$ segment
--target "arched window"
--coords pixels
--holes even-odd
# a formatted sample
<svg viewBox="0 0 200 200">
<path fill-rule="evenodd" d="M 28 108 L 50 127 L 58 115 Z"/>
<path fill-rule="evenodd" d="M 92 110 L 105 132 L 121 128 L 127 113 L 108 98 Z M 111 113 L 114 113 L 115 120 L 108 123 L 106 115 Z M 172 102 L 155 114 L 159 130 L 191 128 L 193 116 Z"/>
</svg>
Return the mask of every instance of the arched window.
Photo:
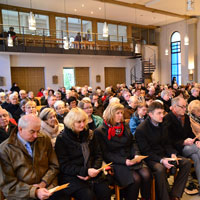
<svg viewBox="0 0 200 200">
<path fill-rule="evenodd" d="M 181 37 L 179 32 L 174 32 L 171 37 L 171 80 L 173 80 L 173 77 L 176 77 L 177 84 L 180 85 L 181 85 Z"/>
</svg>

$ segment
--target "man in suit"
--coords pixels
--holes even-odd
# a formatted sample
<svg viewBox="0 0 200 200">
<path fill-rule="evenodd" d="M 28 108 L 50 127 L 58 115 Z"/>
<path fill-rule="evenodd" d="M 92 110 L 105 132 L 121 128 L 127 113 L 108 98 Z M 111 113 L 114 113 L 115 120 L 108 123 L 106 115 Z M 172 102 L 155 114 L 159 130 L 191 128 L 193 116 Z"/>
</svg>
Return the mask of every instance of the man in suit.
<svg viewBox="0 0 200 200">
<path fill-rule="evenodd" d="M 175 97 L 177 98 L 172 99 L 172 105 L 171 112 L 170 112 L 165 116 L 164 123 L 165 129 L 170 138 L 171 142 L 173 146 L 178 152 L 178 153 L 183 155 L 183 156 L 191 158 L 194 162 L 194 165 L 197 177 L 199 183 L 200 185 L 200 141 L 195 141 L 195 136 L 192 130 L 189 117 L 186 113 L 185 115 L 186 109 L 186 104 L 187 106 L 186 100 L 180 97 Z"/>
<path fill-rule="evenodd" d="M 170 158 L 176 160 L 177 156 L 177 151 L 171 145 L 169 141 L 168 135 L 164 133 L 167 133 L 163 129 L 163 123 L 162 125 L 164 114 L 164 109 L 162 104 L 158 102 L 152 102 L 148 108 L 148 116 L 146 120 L 137 127 L 135 135 L 136 135 L 136 140 L 138 144 L 140 150 L 143 155 L 147 155 L 149 157 L 145 160 L 155 176 L 156 184 L 156 191 L 157 199 L 162 200 L 177 200 L 181 198 L 185 187 L 191 166 L 190 162 L 186 159 L 182 157 L 182 160 L 177 161 L 177 167 L 180 169 L 174 183 L 172 189 L 170 193 L 168 191 L 169 186 L 168 185 L 166 173 L 167 169 L 173 169 L 174 165 L 169 162 Z"/>
</svg>

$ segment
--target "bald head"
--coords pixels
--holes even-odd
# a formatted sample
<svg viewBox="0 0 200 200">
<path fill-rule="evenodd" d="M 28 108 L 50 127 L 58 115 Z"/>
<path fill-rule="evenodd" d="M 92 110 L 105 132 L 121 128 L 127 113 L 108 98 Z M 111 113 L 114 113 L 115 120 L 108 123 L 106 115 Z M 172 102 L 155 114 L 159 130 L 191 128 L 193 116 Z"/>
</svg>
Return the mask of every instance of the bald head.
<svg viewBox="0 0 200 200">
<path fill-rule="evenodd" d="M 20 136 L 26 141 L 28 142 L 32 142 L 35 141 L 38 136 L 38 134 L 40 130 L 41 124 L 41 120 L 37 116 L 30 114 L 26 115 L 25 115 L 20 118 L 18 124 L 18 128 Z"/>
<path fill-rule="evenodd" d="M 0 107 L 0 128 L 6 129 L 5 128 L 8 126 L 9 122 L 9 118 L 10 120 L 8 112 L 4 109 L 1 109 Z"/>
</svg>

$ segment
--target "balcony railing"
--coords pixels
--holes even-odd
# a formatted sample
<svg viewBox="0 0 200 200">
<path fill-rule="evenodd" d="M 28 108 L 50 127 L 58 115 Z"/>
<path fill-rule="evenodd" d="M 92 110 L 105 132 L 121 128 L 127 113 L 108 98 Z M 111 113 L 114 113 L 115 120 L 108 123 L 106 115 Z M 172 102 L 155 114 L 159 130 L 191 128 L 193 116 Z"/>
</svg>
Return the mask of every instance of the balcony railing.
<svg viewBox="0 0 200 200">
<path fill-rule="evenodd" d="M 102 34 L 93 33 L 89 33 L 74 31 L 54 30 L 44 29 L 36 29 L 35 31 L 31 31 L 26 27 L 21 27 L 13 26 L 15 30 L 20 30 L 20 33 L 16 33 L 16 37 L 13 37 L 13 47 L 8 47 L 8 32 L 4 32 L 6 25 L 0 25 L 0 29 L 2 32 L 0 38 L 0 51 L 15 51 L 19 52 L 52 53 L 63 53 L 70 54 L 68 53 L 83 54 L 111 55 L 124 55 L 135 56 L 135 45 L 139 43 L 138 41 L 134 40 L 134 38 L 128 38 L 122 36 L 118 37 L 114 35 L 110 35 L 105 39 Z M 66 39 L 68 43 L 68 47 L 66 50 Z M 77 36 L 79 32 L 81 36 Z"/>
</svg>

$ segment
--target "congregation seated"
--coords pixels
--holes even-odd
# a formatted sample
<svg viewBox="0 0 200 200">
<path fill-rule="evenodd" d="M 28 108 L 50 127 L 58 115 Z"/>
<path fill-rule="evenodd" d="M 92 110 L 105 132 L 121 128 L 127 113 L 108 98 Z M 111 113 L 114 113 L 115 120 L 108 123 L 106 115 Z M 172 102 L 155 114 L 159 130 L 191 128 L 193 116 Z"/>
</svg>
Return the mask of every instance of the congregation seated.
<svg viewBox="0 0 200 200">
<path fill-rule="evenodd" d="M 25 105 L 25 114 L 27 115 L 28 114 L 32 114 L 38 116 L 37 109 L 36 110 L 36 105 L 35 101 L 28 101 Z"/>
<path fill-rule="evenodd" d="M 67 101 L 68 105 L 70 110 L 73 108 L 77 107 L 78 103 L 77 98 L 73 96 L 70 96 L 68 100 Z"/>
<path fill-rule="evenodd" d="M 56 101 L 56 96 L 54 95 L 50 95 L 49 97 L 48 95 L 47 101 L 47 105 L 41 108 L 40 111 L 41 113 L 43 109 L 48 108 L 53 108 L 54 110 L 54 105 Z"/>
<path fill-rule="evenodd" d="M 169 187 L 167 179 L 166 169 L 173 169 L 174 166 L 175 165 L 169 162 L 170 158 L 177 159 L 178 153 L 177 151 L 171 144 L 169 137 L 164 129 L 163 121 L 164 113 L 163 105 L 160 103 L 155 101 L 150 104 L 148 108 L 148 116 L 143 123 L 138 126 L 135 133 L 137 143 L 142 154 L 148 156 L 146 159 L 147 164 L 153 173 L 155 177 L 156 189 L 156 195 L 159 200 L 177 200 L 181 198 L 187 181 L 191 166 L 190 161 L 183 157 L 179 161 L 175 163 L 179 169 L 178 174 L 176 177 L 173 185 L 170 192 L 168 191 Z"/>
<path fill-rule="evenodd" d="M 136 130 L 136 129 L 140 123 L 141 123 L 146 119 L 147 115 L 147 105 L 144 101 L 143 103 L 139 103 L 137 107 L 137 109 L 130 119 L 129 124 L 130 129 L 132 134 L 134 135 Z"/>
<path fill-rule="evenodd" d="M 9 137 L 12 131 L 16 126 L 16 125 L 11 122 L 10 119 L 8 112 L 4 109 L 0 108 L 0 143 L 1 143 Z"/>
<path fill-rule="evenodd" d="M 79 102 L 78 107 L 84 110 L 86 113 L 88 117 L 88 125 L 89 129 L 94 131 L 97 128 L 103 124 L 103 120 L 102 118 L 98 116 L 93 114 L 93 107 L 90 100 L 84 100 L 83 98 L 83 100 Z"/>
<path fill-rule="evenodd" d="M 60 167 L 59 184 L 70 182 L 70 187 L 64 190 L 64 196 L 66 200 L 70 199 L 70 196 L 80 200 L 93 200 L 94 198 L 98 200 L 109 200 L 111 194 L 110 190 L 106 181 L 102 176 L 102 171 L 98 170 L 102 164 L 102 153 L 100 150 L 95 134 L 87 128 L 88 118 L 87 114 L 83 110 L 79 108 L 72 108 L 64 119 L 65 129 L 57 138 L 55 146 L 55 150 L 57 155 Z"/>
<path fill-rule="evenodd" d="M 21 101 L 25 99 L 29 100 L 28 99 L 27 94 L 25 90 L 20 90 L 19 93 L 19 101 Z"/>
<path fill-rule="evenodd" d="M 112 162 L 113 166 L 114 174 L 114 178 L 117 184 L 123 188 L 121 191 L 122 196 L 127 200 L 137 200 L 139 192 L 139 189 L 141 189 L 141 195 L 144 200 L 150 200 L 150 194 L 151 176 L 148 168 L 143 166 L 142 160 L 138 161 L 131 160 L 137 156 L 137 148 L 134 147 L 134 140 L 133 136 L 130 131 L 129 127 L 123 122 L 123 118 L 124 106 L 119 103 L 113 103 L 108 106 L 104 112 L 103 119 L 104 117 L 104 124 L 95 130 L 94 134 L 97 136 L 101 149 L 103 153 L 103 158 L 106 163 Z"/>
<path fill-rule="evenodd" d="M 38 199 L 42 200 L 45 199 L 54 200 L 58 199 L 58 193 L 53 194 L 48 191 L 48 189 L 57 186 L 57 176 L 59 167 L 56 155 L 52 147 L 50 139 L 46 136 L 40 133 L 40 128 L 41 122 L 39 118 L 33 115 L 25 115 L 20 118 L 18 125 L 18 128 L 13 129 L 9 138 L 3 142 L 0 146 L 0 177 L 1 175 L 0 184 L 0 188 L 3 194 L 6 199 Z"/>
<path fill-rule="evenodd" d="M 98 115 L 98 116 L 102 117 L 103 113 L 103 104 L 101 98 L 100 99 L 97 93 L 98 92 L 93 92 L 90 96 L 91 101 L 93 108 L 93 113 L 94 115 Z"/>
<path fill-rule="evenodd" d="M 57 97 L 56 98 L 57 101 L 62 99 L 62 97 L 61 92 L 57 91 L 53 94 Z"/>
<path fill-rule="evenodd" d="M 2 108 L 7 109 L 5 108 L 9 105 L 10 101 L 9 98 L 10 94 L 8 92 L 5 96 L 5 100 L 1 105 Z"/>
<path fill-rule="evenodd" d="M 195 87 L 194 86 L 191 90 L 191 94 L 188 100 L 188 105 L 191 101 L 196 100 L 200 100 L 199 93 L 199 88 Z"/>
<path fill-rule="evenodd" d="M 190 103 L 188 106 L 188 112 L 190 120 L 191 127 L 193 132 L 195 135 L 195 137 L 196 135 L 197 137 L 200 132 L 200 102 L 199 100 L 195 100 L 191 102 Z M 200 137 L 198 137 L 199 138 L 200 140 Z"/>
<path fill-rule="evenodd" d="M 28 99 L 32 101 L 35 101 L 36 105 L 37 106 L 41 105 L 40 104 L 39 100 L 34 97 L 34 95 L 33 91 L 29 91 L 28 94 Z"/>
<path fill-rule="evenodd" d="M 164 122 L 166 130 L 170 138 L 171 142 L 173 146 L 178 152 L 182 156 L 191 158 L 194 162 L 194 164 L 195 170 L 199 185 L 200 185 L 200 156 L 199 158 L 200 152 L 200 141 L 197 139 L 193 139 L 195 138 L 195 134 L 193 133 L 191 125 L 189 116 L 186 113 L 187 104 L 186 100 L 180 97 L 177 97 L 172 99 L 172 108 L 170 113 L 169 113 L 165 116 L 165 120 Z"/>
<path fill-rule="evenodd" d="M 19 108 L 18 98 L 18 94 L 16 93 L 12 93 L 9 97 L 10 102 L 5 108 L 12 116 L 17 122 L 20 117 L 20 115 L 21 113 L 16 112 L 20 107 Z"/>
<path fill-rule="evenodd" d="M 55 146 L 55 142 L 57 137 L 64 128 L 64 125 L 61 123 L 59 123 L 56 117 L 56 112 L 51 108 L 44 108 L 40 114 L 41 123 L 41 127 L 40 131 L 48 136 L 51 140 L 53 147 Z"/>
<path fill-rule="evenodd" d="M 47 102 L 48 96 L 48 90 L 44 90 L 43 92 L 43 96 L 41 98 L 41 105 L 46 105 L 49 103 Z"/>
<path fill-rule="evenodd" d="M 136 110 L 139 102 L 137 97 L 135 96 L 131 96 L 129 99 L 128 104 L 124 109 L 124 118 L 126 119 L 130 119 L 133 114 Z"/>
<path fill-rule="evenodd" d="M 58 122 L 64 124 L 64 119 L 67 114 L 69 111 L 69 110 L 66 106 L 64 101 L 60 100 L 59 100 L 55 102 L 54 107 L 55 110 L 57 115 L 56 117 L 57 117 Z"/>
<path fill-rule="evenodd" d="M 170 112 L 171 101 L 169 91 L 167 90 L 163 90 L 161 93 L 161 100 L 163 103 L 165 112 L 168 113 Z"/>
</svg>

